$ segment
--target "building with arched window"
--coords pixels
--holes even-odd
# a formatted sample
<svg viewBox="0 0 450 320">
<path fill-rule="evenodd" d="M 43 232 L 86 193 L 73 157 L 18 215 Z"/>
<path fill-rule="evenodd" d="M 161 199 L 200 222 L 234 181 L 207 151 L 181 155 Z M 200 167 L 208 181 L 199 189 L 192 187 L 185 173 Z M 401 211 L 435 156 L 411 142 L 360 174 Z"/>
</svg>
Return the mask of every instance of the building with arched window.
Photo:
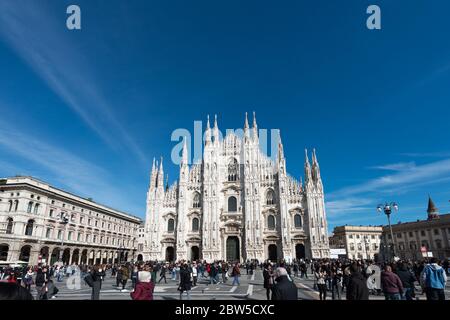
<svg viewBox="0 0 450 320">
<path fill-rule="evenodd" d="M 294 165 L 298 166 L 300 162 L 304 163 L 304 182 L 295 179 L 287 173 L 283 147 L 280 138 L 276 157 L 272 159 L 262 152 L 255 117 L 251 129 L 246 117 L 242 136 L 228 130 L 226 135 L 222 140 L 216 118 L 212 128 L 208 119 L 204 137 L 203 155 L 201 161 L 192 164 L 189 158 L 188 142 L 184 140 L 178 180 L 169 187 L 164 176 L 163 160 L 153 162 L 147 198 L 147 202 L 144 249 L 141 253 L 144 260 L 183 259 L 189 260 L 195 257 L 209 261 L 219 259 L 232 261 L 237 260 L 257 259 L 261 261 L 270 258 L 274 260 L 304 258 L 322 258 L 329 257 L 329 247 L 322 180 L 315 151 L 312 152 L 312 163 L 307 152 L 304 159 L 294 159 Z"/>
<path fill-rule="evenodd" d="M 64 262 L 85 263 L 93 262 L 88 253 L 93 251 L 95 257 L 100 253 L 102 263 L 117 262 L 119 258 L 136 259 L 137 255 L 137 245 L 138 227 L 141 222 L 139 218 L 111 208 L 54 187 L 44 182 L 31 177 L 22 177 L 19 176 L 0 180 L 0 261 L 16 261 L 23 260 L 31 264 L 44 263 L 53 263 L 65 258 Z M 94 219 L 99 222 L 96 227 L 88 222 Z M 67 217 L 64 224 L 62 217 Z M 119 228 L 124 231 L 119 232 Z"/>
</svg>

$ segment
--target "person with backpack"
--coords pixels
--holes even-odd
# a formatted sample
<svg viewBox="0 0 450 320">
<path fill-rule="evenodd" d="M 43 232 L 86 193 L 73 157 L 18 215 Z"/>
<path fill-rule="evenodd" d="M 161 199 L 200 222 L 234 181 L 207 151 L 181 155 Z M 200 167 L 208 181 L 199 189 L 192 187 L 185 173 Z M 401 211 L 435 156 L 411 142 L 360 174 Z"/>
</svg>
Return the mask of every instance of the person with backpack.
<svg viewBox="0 0 450 320">
<path fill-rule="evenodd" d="M 88 285 L 88 286 L 92 288 L 91 300 L 100 300 L 100 292 L 103 280 L 104 280 L 105 274 L 105 273 L 101 266 L 95 265 L 89 274 L 85 277 L 85 281 Z"/>
<path fill-rule="evenodd" d="M 445 289 L 447 278 L 446 274 L 444 270 L 437 262 L 437 258 L 431 258 L 430 263 L 425 266 L 420 277 L 422 286 L 424 289 L 427 299 L 428 300 L 445 300 Z"/>
</svg>

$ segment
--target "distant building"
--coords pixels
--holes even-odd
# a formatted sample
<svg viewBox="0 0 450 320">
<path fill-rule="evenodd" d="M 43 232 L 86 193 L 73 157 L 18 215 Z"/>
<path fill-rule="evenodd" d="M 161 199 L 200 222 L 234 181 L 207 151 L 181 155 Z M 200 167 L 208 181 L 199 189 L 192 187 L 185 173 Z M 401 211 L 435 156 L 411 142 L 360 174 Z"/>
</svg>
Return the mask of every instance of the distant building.
<svg viewBox="0 0 450 320">
<path fill-rule="evenodd" d="M 46 183 L 31 177 L 13 177 L 0 180 L 0 261 L 22 261 L 32 264 L 42 263 L 51 264 L 61 260 L 65 263 L 82 263 L 86 264 L 122 262 L 135 259 L 137 240 L 138 227 L 141 222 L 139 218 L 111 208 L 54 187 Z"/>
<path fill-rule="evenodd" d="M 426 256 L 430 257 L 432 256 L 441 259 L 450 258 L 450 214 L 439 214 L 439 210 L 435 205 L 430 197 L 428 203 L 427 216 L 427 220 L 418 220 L 415 222 L 400 223 L 392 225 L 394 239 L 392 239 L 388 226 L 383 226 L 383 232 L 382 253 L 385 259 L 390 259 L 392 256 L 392 245 L 395 244 L 395 255 L 402 259 L 422 259 Z"/>
<path fill-rule="evenodd" d="M 352 226 L 346 225 L 344 226 L 339 226 L 334 228 L 333 235 L 329 239 L 330 250 L 335 249 L 345 250 L 347 259 L 378 259 L 380 251 L 380 245 L 383 227 L 381 226 Z M 343 254 L 343 250 L 341 254 Z"/>
</svg>

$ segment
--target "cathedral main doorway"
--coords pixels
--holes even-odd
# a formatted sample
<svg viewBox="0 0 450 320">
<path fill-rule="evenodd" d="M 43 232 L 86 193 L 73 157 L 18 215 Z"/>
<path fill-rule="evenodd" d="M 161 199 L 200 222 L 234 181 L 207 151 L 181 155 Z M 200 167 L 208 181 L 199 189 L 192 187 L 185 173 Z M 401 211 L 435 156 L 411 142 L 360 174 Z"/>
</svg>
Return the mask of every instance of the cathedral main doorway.
<svg viewBox="0 0 450 320">
<path fill-rule="evenodd" d="M 226 245 L 226 258 L 228 262 L 240 261 L 240 259 L 239 238 L 235 236 L 231 236 L 227 238 Z"/>
<path fill-rule="evenodd" d="M 199 247 L 197 246 L 193 246 L 191 249 L 191 261 L 195 261 L 200 259 L 199 251 Z"/>
<path fill-rule="evenodd" d="M 166 261 L 171 262 L 173 262 L 175 257 L 175 252 L 174 247 L 167 247 L 166 250 Z"/>
<path fill-rule="evenodd" d="M 296 255 L 296 259 L 305 259 L 305 246 L 302 244 L 297 244 L 295 247 Z"/>
<path fill-rule="evenodd" d="M 277 250 L 277 246 L 275 244 L 271 244 L 268 246 L 268 250 L 269 260 L 271 260 L 273 262 L 278 260 Z"/>
</svg>

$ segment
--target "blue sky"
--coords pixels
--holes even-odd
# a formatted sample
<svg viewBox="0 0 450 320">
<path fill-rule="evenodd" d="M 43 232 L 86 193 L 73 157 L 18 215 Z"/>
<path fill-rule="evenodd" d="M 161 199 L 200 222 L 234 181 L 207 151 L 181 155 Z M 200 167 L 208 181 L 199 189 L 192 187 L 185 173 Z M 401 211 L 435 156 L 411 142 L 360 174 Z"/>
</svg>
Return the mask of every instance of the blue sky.
<svg viewBox="0 0 450 320">
<path fill-rule="evenodd" d="M 18 0 L 0 2 L 0 176 L 32 175 L 68 190 L 142 217 L 145 212 L 145 200 L 152 158 L 162 155 L 168 160 L 175 143 L 169 138 L 176 127 L 193 130 L 194 120 L 205 120 L 207 114 L 218 114 L 221 129 L 242 127 L 245 112 L 256 111 L 260 128 L 281 130 L 289 173 L 296 177 L 303 174 L 304 148 L 316 148 L 324 181 L 330 230 L 338 224 L 385 224 L 385 217 L 376 213 L 375 206 L 382 201 L 398 201 L 401 209 L 392 220 L 407 221 L 425 217 L 428 193 L 442 212 L 450 212 L 450 141 L 449 137 L 450 101 L 450 45 L 447 13 L 450 9 L 448 1 L 361 1 L 142 1 L 59 1 L 51 0 L 31 1 Z M 66 27 L 66 7 L 77 3 L 82 9 L 82 31 L 69 31 Z M 382 31 L 369 31 L 365 26 L 368 4 L 378 4 L 382 11 Z M 166 160 L 164 164 L 171 182 L 177 178 L 178 167 Z"/>
</svg>

